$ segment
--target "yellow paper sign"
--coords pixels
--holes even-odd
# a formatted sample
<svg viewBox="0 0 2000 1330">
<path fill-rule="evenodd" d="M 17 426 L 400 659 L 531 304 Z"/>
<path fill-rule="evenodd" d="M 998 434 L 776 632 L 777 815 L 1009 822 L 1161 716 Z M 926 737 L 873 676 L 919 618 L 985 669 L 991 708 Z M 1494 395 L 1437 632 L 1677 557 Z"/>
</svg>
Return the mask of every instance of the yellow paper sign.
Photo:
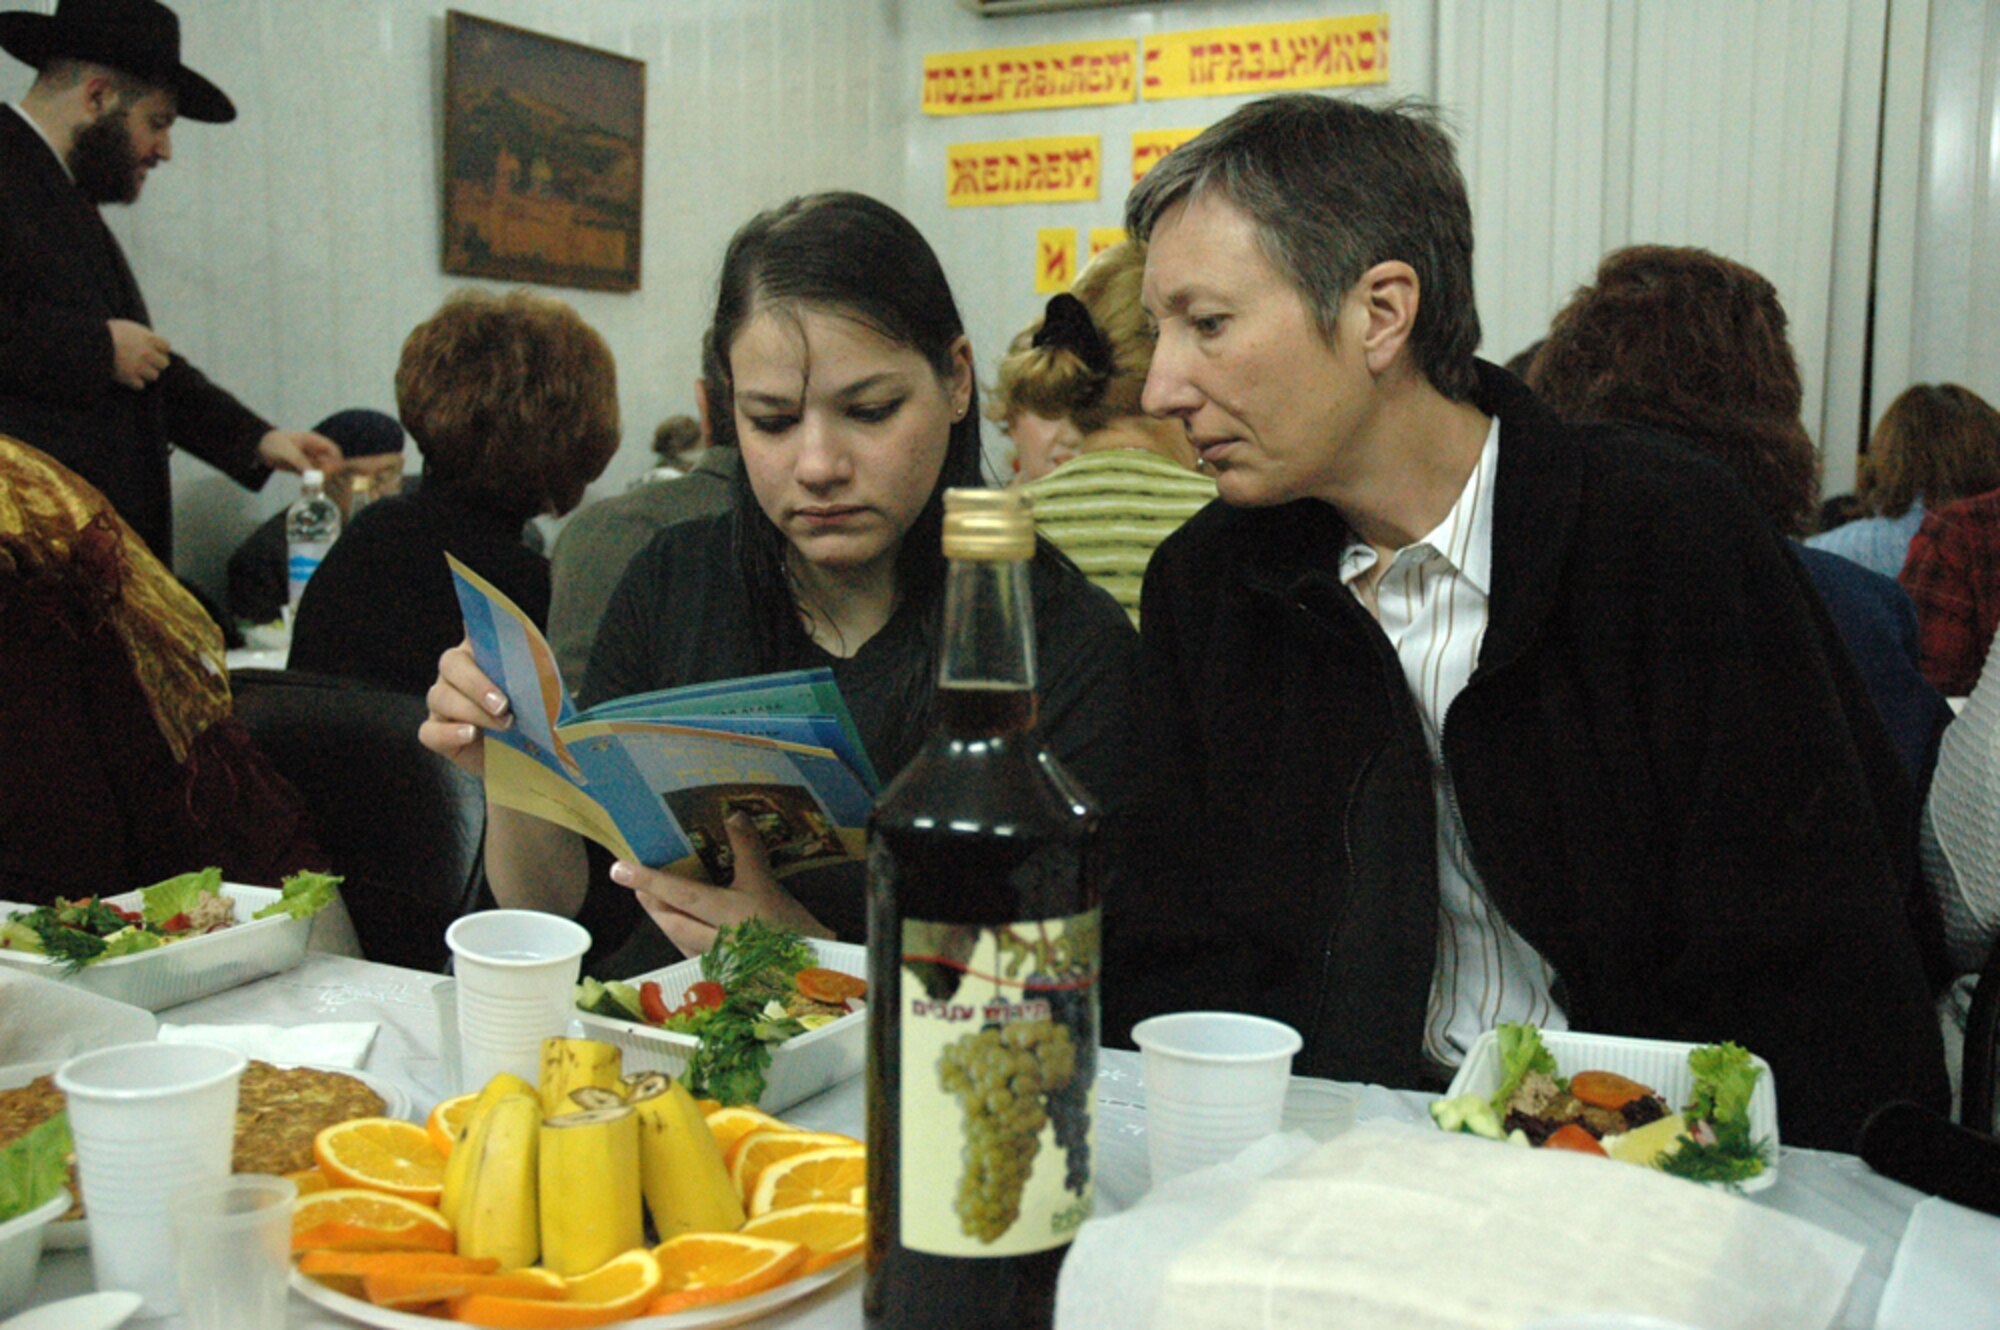
<svg viewBox="0 0 2000 1330">
<path fill-rule="evenodd" d="M 1137 46 L 1130 40 L 1102 40 L 926 55 L 921 108 L 926 115 L 947 116 L 1133 102 L 1137 84 Z"/>
<path fill-rule="evenodd" d="M 1097 134 L 947 145 L 947 204 L 954 207 L 1095 200 L 1098 196 L 1101 171 L 1101 147 Z"/>
<path fill-rule="evenodd" d="M 1168 33 L 1145 37 L 1142 97 L 1146 100 L 1257 93 L 1293 89 L 1379 84 L 1388 82 L 1388 15 L 1379 14 Z"/>
<path fill-rule="evenodd" d="M 1077 234 L 1075 228 L 1045 228 L 1037 230 L 1035 278 L 1036 293 L 1049 294 L 1067 290 L 1074 280 L 1076 269 L 1076 248 Z"/>
<path fill-rule="evenodd" d="M 1122 243 L 1127 239 L 1127 233 L 1123 227 L 1093 227 L 1089 229 L 1088 248 L 1088 258 L 1094 259 L 1105 250 Z"/>
<path fill-rule="evenodd" d="M 1135 131 L 1132 138 L 1132 181 L 1136 184 L 1172 149 L 1196 137 L 1203 131 L 1199 128 L 1152 130 Z"/>
</svg>

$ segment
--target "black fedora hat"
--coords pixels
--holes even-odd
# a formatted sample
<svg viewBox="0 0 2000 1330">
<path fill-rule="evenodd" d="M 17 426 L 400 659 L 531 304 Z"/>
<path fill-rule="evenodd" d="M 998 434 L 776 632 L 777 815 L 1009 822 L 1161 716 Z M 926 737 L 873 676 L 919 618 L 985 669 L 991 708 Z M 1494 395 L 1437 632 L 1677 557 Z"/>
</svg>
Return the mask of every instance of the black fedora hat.
<svg viewBox="0 0 2000 1330">
<path fill-rule="evenodd" d="M 38 70 L 51 58 L 64 56 L 100 63 L 175 91 L 180 115 L 199 122 L 222 123 L 235 119 L 234 104 L 218 87 L 180 63 L 180 34 L 178 16 L 157 0 L 59 0 L 53 16 L 22 11 L 0 12 L 0 48 Z"/>
</svg>

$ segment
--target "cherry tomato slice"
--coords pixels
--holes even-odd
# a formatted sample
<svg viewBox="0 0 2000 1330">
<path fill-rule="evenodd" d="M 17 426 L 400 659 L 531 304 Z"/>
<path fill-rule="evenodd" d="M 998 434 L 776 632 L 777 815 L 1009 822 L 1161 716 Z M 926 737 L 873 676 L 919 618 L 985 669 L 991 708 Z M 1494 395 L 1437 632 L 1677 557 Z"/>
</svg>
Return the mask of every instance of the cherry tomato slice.
<svg viewBox="0 0 2000 1330">
<path fill-rule="evenodd" d="M 1570 1079 L 1570 1093 L 1580 1102 L 1615 1112 L 1632 1101 L 1646 1097 L 1654 1093 L 1649 1087 L 1616 1073 L 1591 1070 L 1578 1073 Z"/>
<path fill-rule="evenodd" d="M 814 1001 L 840 1006 L 851 999 L 866 997 L 867 985 L 864 979 L 827 968 L 811 967 L 799 970 L 794 981 L 796 990 L 802 995 Z"/>
<path fill-rule="evenodd" d="M 725 999 L 725 990 L 720 983 L 709 980 L 701 980 L 690 986 L 683 995 L 683 1001 L 680 1011 L 685 1012 L 701 1008 L 719 1008 Z"/>
<path fill-rule="evenodd" d="M 1569 1123 L 1560 1128 L 1545 1141 L 1543 1148 L 1568 1150 L 1601 1156 L 1607 1155 L 1598 1140 L 1587 1129 L 1576 1123 Z"/>
<path fill-rule="evenodd" d="M 668 1019 L 670 1012 L 665 1003 L 660 985 L 654 981 L 646 981 L 640 985 L 640 1003 L 642 1015 L 647 1022 L 655 1025 L 663 1023 Z"/>
</svg>

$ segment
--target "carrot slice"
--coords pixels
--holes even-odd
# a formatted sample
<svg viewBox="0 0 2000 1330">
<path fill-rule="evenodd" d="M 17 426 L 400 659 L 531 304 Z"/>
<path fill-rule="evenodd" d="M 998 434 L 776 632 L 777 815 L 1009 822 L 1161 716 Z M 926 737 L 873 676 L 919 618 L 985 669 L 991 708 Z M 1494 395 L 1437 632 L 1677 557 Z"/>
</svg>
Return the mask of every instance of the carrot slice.
<svg viewBox="0 0 2000 1330">
<path fill-rule="evenodd" d="M 1582 1103 L 1613 1111 L 1621 1110 L 1627 1103 L 1656 1094 L 1651 1088 L 1616 1073 L 1604 1071 L 1583 1071 L 1572 1077 L 1570 1083 L 1570 1094 Z"/>
<path fill-rule="evenodd" d="M 489 1257 L 477 1258 L 443 1253 L 411 1251 L 379 1252 L 348 1252 L 314 1249 L 300 1258 L 300 1272 L 310 1275 L 340 1275 L 363 1276 L 383 1274 L 493 1274 L 499 1269 L 499 1261 Z"/>
<path fill-rule="evenodd" d="M 795 989 L 802 995 L 817 1002 L 839 1005 L 851 999 L 865 997 L 867 990 L 866 980 L 835 970 L 818 967 L 800 969 L 794 980 Z"/>
</svg>

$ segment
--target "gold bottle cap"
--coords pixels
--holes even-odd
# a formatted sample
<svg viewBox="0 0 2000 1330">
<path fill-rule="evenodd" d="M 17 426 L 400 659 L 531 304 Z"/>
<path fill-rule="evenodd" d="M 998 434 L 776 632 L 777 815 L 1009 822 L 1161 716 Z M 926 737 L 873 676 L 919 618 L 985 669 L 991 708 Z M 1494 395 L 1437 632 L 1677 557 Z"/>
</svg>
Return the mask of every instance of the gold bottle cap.
<svg viewBox="0 0 2000 1330">
<path fill-rule="evenodd" d="M 1027 560 L 1033 557 L 1035 546 L 1034 525 L 1029 503 L 1018 491 L 1010 489 L 956 488 L 946 490 L 943 529 L 943 552 L 948 559 L 991 561 Z"/>
</svg>

